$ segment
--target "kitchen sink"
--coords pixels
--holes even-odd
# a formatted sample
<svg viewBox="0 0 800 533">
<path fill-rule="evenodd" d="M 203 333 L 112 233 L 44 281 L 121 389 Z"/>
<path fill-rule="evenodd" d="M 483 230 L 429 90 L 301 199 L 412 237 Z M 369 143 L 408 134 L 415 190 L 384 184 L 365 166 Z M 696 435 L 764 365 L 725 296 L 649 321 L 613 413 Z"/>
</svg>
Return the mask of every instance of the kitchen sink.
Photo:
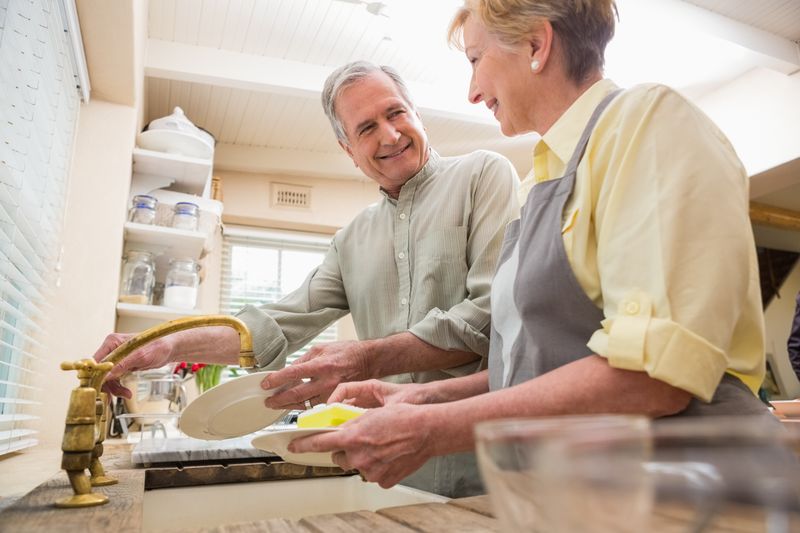
<svg viewBox="0 0 800 533">
<path fill-rule="evenodd" d="M 206 528 L 228 524 L 278 518 L 297 519 L 312 515 L 366 510 L 371 511 L 389 507 L 435 502 L 447 502 L 448 498 L 411 488 L 398 485 L 390 489 L 382 489 L 377 484 L 364 482 L 357 476 L 347 476 L 252 482 L 149 490 L 144 493 L 143 531 L 164 531 Z"/>
</svg>

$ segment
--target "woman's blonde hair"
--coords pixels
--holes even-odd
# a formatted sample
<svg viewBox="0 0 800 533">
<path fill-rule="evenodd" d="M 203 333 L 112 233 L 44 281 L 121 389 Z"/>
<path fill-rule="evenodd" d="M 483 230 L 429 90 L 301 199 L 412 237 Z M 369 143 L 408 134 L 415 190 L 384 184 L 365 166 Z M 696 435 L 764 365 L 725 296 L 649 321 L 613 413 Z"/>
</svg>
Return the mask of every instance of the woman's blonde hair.
<svg viewBox="0 0 800 533">
<path fill-rule="evenodd" d="M 459 49 L 463 49 L 463 27 L 469 17 L 474 15 L 502 44 L 515 45 L 523 41 L 532 29 L 543 20 L 548 20 L 559 39 L 567 74 L 571 80 L 580 83 L 597 70 L 602 71 L 606 46 L 614 34 L 617 11 L 615 0 L 465 0 L 463 5 L 455 14 L 448 30 L 448 41 Z"/>
</svg>

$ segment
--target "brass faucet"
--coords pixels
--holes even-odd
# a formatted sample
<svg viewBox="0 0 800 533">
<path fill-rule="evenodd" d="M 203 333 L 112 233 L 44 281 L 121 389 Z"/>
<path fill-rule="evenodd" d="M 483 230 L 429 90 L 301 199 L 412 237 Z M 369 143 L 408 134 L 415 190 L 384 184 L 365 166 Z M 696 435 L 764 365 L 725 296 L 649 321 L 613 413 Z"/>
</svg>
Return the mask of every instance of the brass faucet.
<svg viewBox="0 0 800 533">
<path fill-rule="evenodd" d="M 103 453 L 103 443 L 105 439 L 108 404 L 108 395 L 101 390 L 104 377 L 116 364 L 138 348 L 156 339 L 179 331 L 206 326 L 230 326 L 239 333 L 240 341 L 239 365 L 243 368 L 251 368 L 256 365 L 252 349 L 252 337 L 246 325 L 239 319 L 226 315 L 210 315 L 181 318 L 155 326 L 133 337 L 115 349 L 99 363 L 89 359 L 61 364 L 62 370 L 77 370 L 80 385 L 72 391 L 68 408 L 62 445 L 62 468 L 67 472 L 74 494 L 55 503 L 56 507 L 65 508 L 86 507 L 108 503 L 108 496 L 91 492 L 91 487 L 115 484 L 119 481 L 106 475 L 100 459 Z M 87 478 L 85 471 L 88 467 L 91 477 Z"/>
</svg>

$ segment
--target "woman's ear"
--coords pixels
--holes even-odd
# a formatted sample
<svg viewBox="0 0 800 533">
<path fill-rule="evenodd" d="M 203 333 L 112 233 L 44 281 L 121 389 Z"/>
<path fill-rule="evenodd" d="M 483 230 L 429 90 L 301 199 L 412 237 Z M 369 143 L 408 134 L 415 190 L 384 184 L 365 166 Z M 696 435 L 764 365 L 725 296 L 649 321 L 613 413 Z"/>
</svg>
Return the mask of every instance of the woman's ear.
<svg viewBox="0 0 800 533">
<path fill-rule="evenodd" d="M 553 29 L 551 24 L 548 20 L 544 20 L 531 30 L 528 41 L 529 43 L 531 70 L 534 74 L 541 72 L 545 67 L 550 57 L 553 41 Z"/>
</svg>

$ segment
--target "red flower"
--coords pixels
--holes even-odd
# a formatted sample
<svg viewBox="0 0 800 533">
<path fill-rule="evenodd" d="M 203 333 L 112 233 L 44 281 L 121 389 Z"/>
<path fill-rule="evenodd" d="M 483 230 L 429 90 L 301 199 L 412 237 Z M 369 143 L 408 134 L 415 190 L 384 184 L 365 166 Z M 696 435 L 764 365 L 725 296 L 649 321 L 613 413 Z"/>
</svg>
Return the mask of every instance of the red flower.
<svg viewBox="0 0 800 533">
<path fill-rule="evenodd" d="M 198 371 L 201 368 L 199 363 L 193 363 L 191 367 L 191 370 L 193 373 Z"/>
</svg>

